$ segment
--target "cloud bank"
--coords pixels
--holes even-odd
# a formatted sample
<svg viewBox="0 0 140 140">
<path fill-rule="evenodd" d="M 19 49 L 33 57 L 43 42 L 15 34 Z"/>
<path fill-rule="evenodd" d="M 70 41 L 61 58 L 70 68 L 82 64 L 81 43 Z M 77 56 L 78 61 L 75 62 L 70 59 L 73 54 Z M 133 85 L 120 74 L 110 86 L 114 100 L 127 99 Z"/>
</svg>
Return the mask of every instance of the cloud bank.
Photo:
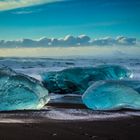
<svg viewBox="0 0 140 140">
<path fill-rule="evenodd" d="M 79 35 L 81 36 L 76 37 L 69 35 L 65 36 L 67 37 L 61 38 L 49 38 L 45 37 L 35 40 L 30 39 L 14 40 L 10 41 L 0 40 L 0 45 L 1 49 L 2 47 L 6 48 L 17 47 L 21 48 L 19 47 L 76 47 L 81 46 L 79 47 L 90 46 L 134 46 L 138 45 L 138 42 L 136 38 L 133 38 L 121 36 L 114 38 L 108 37 L 97 39 L 93 39 L 88 36 L 84 35 Z"/>
<path fill-rule="evenodd" d="M 26 7 L 36 5 L 42 4 L 56 2 L 61 0 L 0 0 L 0 11 L 8 10 L 13 9 L 24 7 Z"/>
</svg>

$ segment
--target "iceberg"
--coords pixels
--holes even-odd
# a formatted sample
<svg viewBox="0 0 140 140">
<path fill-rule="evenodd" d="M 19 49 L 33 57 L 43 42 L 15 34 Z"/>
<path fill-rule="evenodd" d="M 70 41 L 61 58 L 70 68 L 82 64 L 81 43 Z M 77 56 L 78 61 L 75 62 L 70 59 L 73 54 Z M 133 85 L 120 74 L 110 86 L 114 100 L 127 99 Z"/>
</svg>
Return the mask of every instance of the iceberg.
<svg viewBox="0 0 140 140">
<path fill-rule="evenodd" d="M 43 86 L 40 82 L 32 78 L 31 77 L 16 73 L 16 72 L 8 68 L 0 68 L 0 111 L 20 110 L 35 109 L 39 109 L 41 108 L 49 101 L 48 90 L 45 88 Z"/>
<path fill-rule="evenodd" d="M 121 66 L 113 65 L 100 65 L 102 66 L 94 67 L 78 67 L 68 68 L 61 71 L 48 72 L 41 74 L 44 86 L 52 93 L 60 93 L 64 94 L 69 93 L 76 93 L 83 94 L 84 92 L 93 82 L 101 80 L 117 80 L 121 79 L 128 78 L 132 77 L 132 72 L 127 69 Z"/>
<path fill-rule="evenodd" d="M 85 105 L 89 108 L 93 110 L 116 110 L 123 109 L 123 108 L 139 110 L 140 108 L 140 99 L 139 86 L 140 82 L 138 81 L 122 81 L 124 82 L 120 81 L 98 81 L 89 87 L 82 96 L 82 100 Z M 137 83 L 137 85 L 134 84 Z"/>
</svg>

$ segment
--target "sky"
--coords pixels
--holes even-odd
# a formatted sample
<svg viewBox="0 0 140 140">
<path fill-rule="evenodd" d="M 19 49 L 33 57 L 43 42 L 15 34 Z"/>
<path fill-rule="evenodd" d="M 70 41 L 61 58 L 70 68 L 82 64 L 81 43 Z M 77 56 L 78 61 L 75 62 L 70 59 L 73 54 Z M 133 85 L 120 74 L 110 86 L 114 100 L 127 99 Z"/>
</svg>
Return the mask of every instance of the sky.
<svg viewBox="0 0 140 140">
<path fill-rule="evenodd" d="M 140 0 L 0 0 L 0 40 L 14 40 L 26 38 L 35 39 L 43 37 L 54 38 L 59 38 L 64 37 L 69 34 L 75 36 L 79 36 L 80 34 L 84 34 L 89 36 L 93 38 L 100 38 L 109 36 L 112 37 L 121 36 L 132 37 L 140 39 Z"/>
<path fill-rule="evenodd" d="M 104 48 L 96 47 L 67 47 L 69 48 L 63 47 L 54 47 L 44 48 L 40 47 L 36 48 L 29 48 L 25 47 L 27 48 L 1 48 L 0 51 L 0 56 L 3 57 L 39 57 L 60 58 L 72 58 L 77 57 L 88 58 L 120 58 L 120 59 L 124 58 L 126 59 L 131 58 L 135 58 L 135 59 L 139 58 L 140 51 L 139 47 L 103 47 Z"/>
</svg>

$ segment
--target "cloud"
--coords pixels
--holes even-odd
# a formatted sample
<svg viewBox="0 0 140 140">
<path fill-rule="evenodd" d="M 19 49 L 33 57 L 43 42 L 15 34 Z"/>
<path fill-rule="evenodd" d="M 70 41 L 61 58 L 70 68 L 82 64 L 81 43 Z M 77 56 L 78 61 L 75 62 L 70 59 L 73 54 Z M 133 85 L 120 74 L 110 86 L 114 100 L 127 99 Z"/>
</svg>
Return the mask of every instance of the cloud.
<svg viewBox="0 0 140 140">
<path fill-rule="evenodd" d="M 37 11 L 27 10 L 23 10 L 25 11 L 20 11 L 12 12 L 12 14 L 22 15 L 23 14 L 28 14 L 35 13 Z"/>
<path fill-rule="evenodd" d="M 121 46 L 119 45 L 128 46 L 136 45 L 137 43 L 137 42 L 136 38 L 124 37 L 125 36 L 120 36 L 115 38 L 107 37 L 99 39 L 96 39 L 92 40 L 91 44 L 93 45 L 102 46 L 111 46 L 117 45 Z"/>
<path fill-rule="evenodd" d="M 27 39 L 17 40 L 9 41 L 1 40 L 0 43 L 0 47 L 68 47 L 85 46 L 136 46 L 138 43 L 138 41 L 134 38 L 120 36 L 115 38 L 108 37 L 97 39 L 92 39 L 88 36 L 84 35 L 81 35 L 76 37 L 69 35 L 68 35 L 63 38 L 49 38 L 45 37 L 35 40 L 31 39 Z"/>
<path fill-rule="evenodd" d="M 2 11 L 14 9 L 24 7 L 32 6 L 42 4 L 50 3 L 59 1 L 63 1 L 61 0 L 0 0 L 0 11 Z"/>
<path fill-rule="evenodd" d="M 76 46 L 74 45 L 78 46 L 89 45 L 89 41 L 92 39 L 90 37 L 85 35 L 81 35 L 77 37 L 74 37 L 70 35 L 68 35 L 62 40 L 64 40 L 64 44 L 67 46 Z"/>
<path fill-rule="evenodd" d="M 23 15 L 35 13 L 38 13 L 42 11 L 42 9 L 38 9 L 26 8 L 22 8 L 14 10 L 13 11 L 12 9 L 11 14 L 18 15 Z"/>
<path fill-rule="evenodd" d="M 91 45 L 103 46 L 112 45 L 118 44 L 117 43 L 116 39 L 109 37 L 104 37 L 106 38 L 94 39 L 91 41 Z"/>
<path fill-rule="evenodd" d="M 116 37 L 118 38 L 116 39 L 118 43 L 118 44 L 127 45 L 135 45 L 136 43 L 136 38 L 128 38 L 121 36 L 120 37 Z"/>
</svg>

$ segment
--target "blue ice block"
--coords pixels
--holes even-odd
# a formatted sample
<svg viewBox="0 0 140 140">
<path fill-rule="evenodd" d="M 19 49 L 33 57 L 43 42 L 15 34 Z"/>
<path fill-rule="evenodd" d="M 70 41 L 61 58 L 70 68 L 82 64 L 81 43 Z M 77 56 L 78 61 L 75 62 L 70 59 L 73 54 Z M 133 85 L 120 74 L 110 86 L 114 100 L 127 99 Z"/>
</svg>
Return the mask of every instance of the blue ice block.
<svg viewBox="0 0 140 140">
<path fill-rule="evenodd" d="M 0 111 L 20 110 L 35 109 L 39 109 L 43 107 L 48 101 L 49 100 L 48 91 L 46 88 L 44 88 L 42 84 L 38 81 L 30 77 L 20 74 L 17 73 L 10 69 L 6 68 L 0 68 Z"/>
<path fill-rule="evenodd" d="M 82 97 L 83 103 L 89 108 L 93 110 L 116 110 L 126 108 L 139 110 L 140 108 L 140 99 L 139 86 L 133 85 L 133 84 L 137 83 L 138 85 L 138 80 L 136 83 L 136 81 L 129 83 L 129 82 L 124 84 L 123 82 L 115 81 L 99 81 L 90 86 L 85 92 Z M 140 82 L 139 83 L 140 85 Z"/>
<path fill-rule="evenodd" d="M 44 86 L 50 91 L 48 92 L 59 93 L 63 93 L 61 94 L 70 93 L 78 93 L 83 94 L 83 93 L 90 85 L 96 81 L 103 80 L 117 80 L 126 78 L 130 78 L 132 75 L 131 71 L 130 71 L 126 68 L 121 66 L 111 65 L 100 65 L 102 66 L 94 67 L 80 67 L 68 68 L 61 71 L 53 72 L 48 72 L 41 74 Z"/>
</svg>

